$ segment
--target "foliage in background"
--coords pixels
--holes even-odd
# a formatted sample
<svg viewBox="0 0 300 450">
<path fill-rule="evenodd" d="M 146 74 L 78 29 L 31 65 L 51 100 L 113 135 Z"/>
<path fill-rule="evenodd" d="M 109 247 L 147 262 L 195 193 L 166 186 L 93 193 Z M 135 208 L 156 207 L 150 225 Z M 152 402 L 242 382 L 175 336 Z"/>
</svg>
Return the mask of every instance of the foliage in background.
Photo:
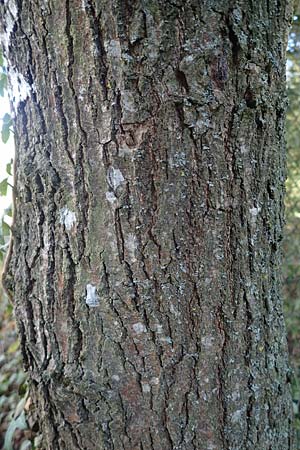
<svg viewBox="0 0 300 450">
<path fill-rule="evenodd" d="M 10 207 L 5 210 L 0 219 L 0 263 L 3 262 L 4 257 L 7 249 L 10 237 L 10 228 L 5 219 L 6 216 L 12 217 L 12 208 Z M 3 143 L 7 143 L 11 133 L 13 132 L 12 129 L 13 124 L 11 114 L 5 113 L 1 119 L 1 139 Z M 0 102 L 2 97 L 3 98 L 7 89 L 7 75 L 2 53 L 0 49 Z M 7 196 L 9 186 L 12 187 L 9 181 L 12 176 L 12 159 L 6 166 L 7 175 L 4 179 L 0 180 L 0 196 Z"/>
<path fill-rule="evenodd" d="M 1 300 L 0 305 L 0 447 L 4 450 L 12 450 L 17 448 L 21 450 L 23 443 L 27 441 L 32 437 L 32 433 L 29 428 L 25 419 L 25 408 L 29 409 L 30 405 L 28 398 L 26 380 L 27 377 L 22 369 L 22 359 L 14 321 L 12 315 L 12 307 L 8 304 L 8 300 L 4 297 L 2 289 L 0 289 Z M 28 450 L 33 447 L 26 446 Z"/>
</svg>

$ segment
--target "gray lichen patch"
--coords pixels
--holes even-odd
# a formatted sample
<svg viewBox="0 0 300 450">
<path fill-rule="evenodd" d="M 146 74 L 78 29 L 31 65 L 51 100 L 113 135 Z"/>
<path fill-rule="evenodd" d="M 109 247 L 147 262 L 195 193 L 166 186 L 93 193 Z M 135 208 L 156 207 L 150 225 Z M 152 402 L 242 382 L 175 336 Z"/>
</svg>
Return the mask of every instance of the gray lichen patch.
<svg viewBox="0 0 300 450">
<path fill-rule="evenodd" d="M 132 233 L 129 233 L 125 239 L 125 242 L 124 242 L 126 249 L 128 253 L 129 259 L 130 257 L 131 262 L 135 262 L 136 260 L 135 253 L 137 249 L 137 240 L 136 236 Z"/>
<path fill-rule="evenodd" d="M 134 323 L 132 326 L 133 329 L 136 334 L 141 334 L 146 332 L 147 331 L 145 325 L 139 322 L 138 323 Z"/>
<path fill-rule="evenodd" d="M 90 285 L 92 284 L 87 284 L 86 289 L 86 304 L 90 307 L 96 307 L 100 305 L 100 299 L 98 295 L 96 290 L 96 286 Z"/>
<path fill-rule="evenodd" d="M 113 192 L 106 192 L 105 197 L 106 195 L 106 199 L 109 203 L 114 204 L 112 203 L 116 202 L 117 199 Z"/>
</svg>

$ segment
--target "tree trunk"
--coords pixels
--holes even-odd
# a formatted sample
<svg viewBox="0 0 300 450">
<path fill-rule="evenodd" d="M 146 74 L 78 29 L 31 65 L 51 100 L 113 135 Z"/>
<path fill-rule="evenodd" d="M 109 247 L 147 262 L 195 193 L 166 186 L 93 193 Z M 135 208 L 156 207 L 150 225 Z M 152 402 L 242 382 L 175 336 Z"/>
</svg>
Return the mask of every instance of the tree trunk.
<svg viewBox="0 0 300 450">
<path fill-rule="evenodd" d="M 292 450 L 291 409 L 285 332 L 280 294 L 280 249 L 285 171 L 284 134 L 285 88 L 285 46 L 291 6 L 288 0 L 251 1 L 185 0 L 60 0 L 1 0 L 2 36 L 8 62 L 12 104 L 16 115 L 15 214 L 13 249 L 4 281 L 13 292 L 24 360 L 31 382 L 31 394 L 38 413 L 45 448 L 53 450 Z"/>
</svg>

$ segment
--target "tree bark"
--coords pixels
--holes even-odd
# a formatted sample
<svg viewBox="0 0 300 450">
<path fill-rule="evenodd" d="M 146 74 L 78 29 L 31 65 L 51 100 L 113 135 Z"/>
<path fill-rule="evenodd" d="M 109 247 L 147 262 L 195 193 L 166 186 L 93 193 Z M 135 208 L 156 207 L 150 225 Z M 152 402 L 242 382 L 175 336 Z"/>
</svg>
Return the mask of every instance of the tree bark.
<svg viewBox="0 0 300 450">
<path fill-rule="evenodd" d="M 13 232 L 13 250 L 4 282 L 13 292 L 25 367 L 29 374 L 31 394 L 38 413 L 45 449 L 74 450 L 289 450 L 293 448 L 286 340 L 280 293 L 280 243 L 282 236 L 285 166 L 284 137 L 286 36 L 291 13 L 291 3 L 287 0 L 256 1 L 184 0 L 60 0 L 1 0 L 1 28 L 11 86 L 10 96 L 15 116 L 15 222 Z"/>
</svg>

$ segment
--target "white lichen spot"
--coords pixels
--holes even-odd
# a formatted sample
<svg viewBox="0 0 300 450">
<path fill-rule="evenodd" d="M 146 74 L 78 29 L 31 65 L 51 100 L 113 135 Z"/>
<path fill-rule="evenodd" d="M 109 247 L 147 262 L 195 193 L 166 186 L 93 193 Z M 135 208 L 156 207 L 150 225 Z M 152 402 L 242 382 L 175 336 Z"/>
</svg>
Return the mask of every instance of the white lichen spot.
<svg viewBox="0 0 300 450">
<path fill-rule="evenodd" d="M 201 395 L 201 398 L 205 401 L 209 400 L 208 399 L 207 393 L 205 392 L 204 391 Z"/>
<path fill-rule="evenodd" d="M 30 85 L 25 79 L 23 75 L 15 71 L 10 66 L 9 70 L 9 74 L 10 86 L 9 96 L 15 108 L 16 108 L 21 101 L 25 101 L 31 94 L 34 90 L 34 85 Z"/>
<path fill-rule="evenodd" d="M 187 269 L 186 265 L 181 262 L 179 265 L 180 268 L 183 273 L 187 273 Z"/>
<path fill-rule="evenodd" d="M 232 400 L 235 401 L 239 400 L 240 398 L 240 391 L 233 391 L 232 395 L 231 396 Z"/>
<path fill-rule="evenodd" d="M 254 224 L 255 223 L 258 215 L 261 209 L 260 207 L 252 207 L 254 208 L 250 208 L 249 211 L 251 216 L 251 220 Z"/>
<path fill-rule="evenodd" d="M 86 304 L 90 307 L 95 307 L 99 306 L 100 302 L 98 301 L 100 300 L 96 290 L 96 286 L 89 284 L 87 284 L 86 289 Z"/>
<path fill-rule="evenodd" d="M 105 40 L 104 45 L 107 55 L 113 58 L 120 58 L 121 56 L 121 49 L 120 42 L 117 40 L 109 40 L 111 41 L 106 41 Z"/>
<path fill-rule="evenodd" d="M 242 154 L 244 154 L 248 153 L 248 148 L 245 144 L 241 144 L 240 149 Z"/>
<path fill-rule="evenodd" d="M 208 349 L 212 347 L 215 339 L 213 336 L 203 336 L 201 339 L 201 345 L 204 345 L 202 346 Z"/>
<path fill-rule="evenodd" d="M 131 91 L 125 90 L 123 92 L 122 90 L 121 101 L 121 105 L 124 110 L 131 113 L 135 113 L 136 111 L 136 106 L 135 102 L 134 97 Z"/>
<path fill-rule="evenodd" d="M 120 186 L 121 186 L 125 179 L 124 178 L 120 170 L 111 166 L 110 166 L 108 170 L 107 177 L 107 181 L 109 185 L 114 191 Z"/>
<path fill-rule="evenodd" d="M 134 324 L 133 323 L 132 327 L 135 333 L 137 334 L 141 334 L 145 332 L 146 332 L 146 328 L 145 325 L 139 322 Z"/>
<path fill-rule="evenodd" d="M 171 313 L 174 314 L 175 317 L 178 317 L 179 316 L 179 312 L 177 307 L 172 304 L 171 304 L 169 308 Z"/>
<path fill-rule="evenodd" d="M 119 375 L 114 375 L 116 374 L 112 375 L 112 380 L 117 381 L 121 380 L 120 379 Z"/>
<path fill-rule="evenodd" d="M 142 382 L 142 389 L 143 393 L 149 393 L 151 390 L 151 386 L 147 383 Z"/>
<path fill-rule="evenodd" d="M 158 385 L 159 383 L 159 378 L 157 377 L 152 377 L 150 381 L 151 385 Z"/>
<path fill-rule="evenodd" d="M 187 55 L 187 56 L 183 58 L 182 63 L 185 63 L 186 62 L 190 64 L 194 59 L 194 55 Z"/>
<path fill-rule="evenodd" d="M 113 204 L 116 200 L 117 202 L 117 199 L 113 192 L 106 192 L 106 199 L 109 203 Z"/>
<path fill-rule="evenodd" d="M 132 146 L 128 147 L 125 142 L 122 147 L 119 147 L 119 156 L 121 157 L 125 157 L 129 156 L 132 160 L 133 161 L 137 158 L 141 157 L 140 156 L 138 153 L 135 155 L 136 152 L 138 152 L 140 148 Z"/>
<path fill-rule="evenodd" d="M 112 116 L 111 111 L 109 107 L 108 102 L 104 102 L 101 106 L 100 125 L 101 125 L 99 129 L 99 139 L 101 144 L 103 145 L 106 143 L 110 142 L 112 138 L 111 131 Z"/>
<path fill-rule="evenodd" d="M 231 415 L 231 422 L 234 423 L 238 423 L 242 420 L 242 416 L 244 412 L 244 411 L 245 410 L 241 409 L 236 411 Z"/>
<path fill-rule="evenodd" d="M 163 326 L 160 324 L 156 324 L 156 331 L 159 335 L 160 334 L 163 332 Z"/>
<path fill-rule="evenodd" d="M 212 127 L 211 124 L 210 120 L 208 118 L 204 118 L 204 120 L 199 119 L 195 122 L 194 126 L 198 133 L 204 133 L 208 129 Z"/>
<path fill-rule="evenodd" d="M 76 221 L 76 216 L 74 212 L 70 210 L 66 207 L 63 207 L 60 211 L 60 223 L 63 224 L 68 231 L 71 230 L 74 225 Z"/>
<path fill-rule="evenodd" d="M 125 247 L 128 253 L 129 258 L 132 262 L 136 261 L 135 254 L 135 252 L 137 248 L 137 239 L 135 235 L 131 233 L 130 233 L 126 236 L 125 241 Z"/>
</svg>

